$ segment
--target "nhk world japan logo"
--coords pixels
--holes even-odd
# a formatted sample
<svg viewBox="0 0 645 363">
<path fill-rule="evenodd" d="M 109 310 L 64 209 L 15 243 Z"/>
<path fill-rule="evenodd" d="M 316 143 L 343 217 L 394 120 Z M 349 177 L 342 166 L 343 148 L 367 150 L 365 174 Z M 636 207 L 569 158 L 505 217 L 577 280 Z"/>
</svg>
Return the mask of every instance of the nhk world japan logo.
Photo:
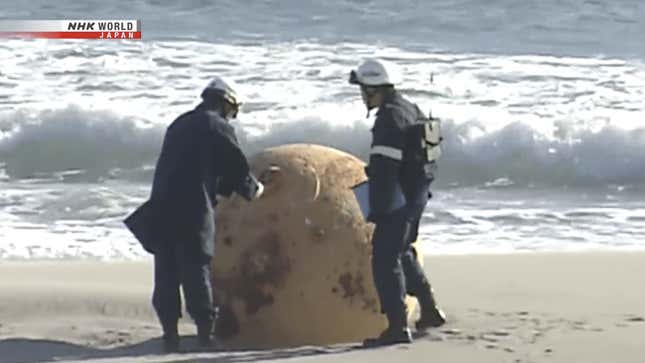
<svg viewBox="0 0 645 363">
<path fill-rule="evenodd" d="M 21 38 L 71 39 L 141 39 L 141 20 L 0 20 L 0 37 Z"/>
</svg>

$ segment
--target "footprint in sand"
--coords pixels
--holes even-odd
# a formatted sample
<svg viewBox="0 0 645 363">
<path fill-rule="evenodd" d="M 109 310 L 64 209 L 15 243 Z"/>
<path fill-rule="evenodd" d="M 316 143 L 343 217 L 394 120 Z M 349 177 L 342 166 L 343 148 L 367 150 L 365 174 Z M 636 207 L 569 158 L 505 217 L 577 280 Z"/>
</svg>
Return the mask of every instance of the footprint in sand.
<svg viewBox="0 0 645 363">
<path fill-rule="evenodd" d="M 486 342 L 495 343 L 499 342 L 499 340 L 497 338 L 484 335 L 483 335 L 479 337 L 481 338 L 480 339 Z"/>
<path fill-rule="evenodd" d="M 572 321 L 574 322 L 570 322 L 570 327 L 575 330 L 585 331 L 590 330 L 590 328 L 587 322 L 583 321 Z"/>
<path fill-rule="evenodd" d="M 632 324 L 643 323 L 645 322 L 645 318 L 644 318 L 640 316 L 632 315 L 628 315 L 623 322 L 619 322 L 615 323 L 615 326 L 621 328 L 629 327 L 631 323 Z"/>
<path fill-rule="evenodd" d="M 442 333 L 448 335 L 454 336 L 461 335 L 462 333 L 462 331 L 458 329 L 450 328 L 452 329 L 447 329 L 441 330 Z"/>
<path fill-rule="evenodd" d="M 528 338 L 528 342 L 532 344 L 535 344 L 540 337 L 545 333 L 539 330 L 533 330 L 530 334 L 532 335 Z"/>
<path fill-rule="evenodd" d="M 524 322 L 528 321 L 530 318 L 530 313 L 527 311 L 520 311 L 515 313 L 515 314 L 519 319 L 519 321 Z"/>
<path fill-rule="evenodd" d="M 644 318 L 640 316 L 630 316 L 628 317 L 627 317 L 626 321 L 632 323 L 640 323 L 645 322 L 645 318 Z"/>
<path fill-rule="evenodd" d="M 509 332 L 505 330 L 498 330 L 487 333 L 489 334 L 500 337 L 505 337 L 510 336 L 510 332 Z"/>
<path fill-rule="evenodd" d="M 503 330 L 496 330 L 494 331 L 486 332 L 480 335 L 480 339 L 488 342 L 497 343 L 502 338 L 506 338 L 510 336 L 511 335 L 509 331 Z"/>
</svg>

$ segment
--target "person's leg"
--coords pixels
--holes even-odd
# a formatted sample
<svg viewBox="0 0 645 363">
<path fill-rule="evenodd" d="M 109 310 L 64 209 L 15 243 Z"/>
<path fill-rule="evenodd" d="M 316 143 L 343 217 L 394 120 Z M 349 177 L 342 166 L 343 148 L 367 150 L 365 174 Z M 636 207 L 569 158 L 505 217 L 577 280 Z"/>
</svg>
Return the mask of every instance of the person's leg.
<svg viewBox="0 0 645 363">
<path fill-rule="evenodd" d="M 180 275 L 178 263 L 174 249 L 168 246 L 165 246 L 157 251 L 154 256 L 154 287 L 152 303 L 162 327 L 164 347 L 166 351 L 175 351 L 179 349 L 178 321 L 181 316 L 181 300 L 179 288 L 180 284 Z"/>
<path fill-rule="evenodd" d="M 407 211 L 407 218 L 411 227 L 402 256 L 402 264 L 406 280 L 407 293 L 417 298 L 420 306 L 421 315 L 420 319 L 416 322 L 416 328 L 420 330 L 432 327 L 437 327 L 445 324 L 445 315 L 437 305 L 434 296 L 432 288 L 423 268 L 418 260 L 417 252 L 414 245 L 418 238 L 418 232 L 421 220 L 427 203 L 429 199 L 430 180 L 417 179 L 418 185 L 413 190 L 415 191 L 409 196 L 409 203 L 406 207 Z"/>
<path fill-rule="evenodd" d="M 433 290 L 422 267 L 418 261 L 417 253 L 414 247 L 410 245 L 402 257 L 402 264 L 406 281 L 407 293 L 417 298 L 419 303 L 421 315 L 420 319 L 416 323 L 416 328 L 420 330 L 432 327 L 439 327 L 445 323 L 445 314 L 437 305 L 434 297 Z"/>
<path fill-rule="evenodd" d="M 216 309 L 214 304 L 212 287 L 211 282 L 212 275 L 211 270 L 211 262 L 209 256 L 201 255 L 189 254 L 185 254 L 182 266 L 181 281 L 188 313 L 194 321 L 197 327 L 198 339 L 201 346 L 209 346 L 213 343 L 212 338 Z"/>
<path fill-rule="evenodd" d="M 402 214 L 393 214 L 388 218 L 377 223 L 373 237 L 372 264 L 374 281 L 380 302 L 382 311 L 386 314 L 388 321 L 388 327 L 378 338 L 365 340 L 365 345 L 374 345 L 391 344 L 411 341 L 407 327 L 407 310 L 405 302 L 406 291 L 404 274 L 401 262 L 402 249 L 405 244 L 409 226 Z"/>
</svg>

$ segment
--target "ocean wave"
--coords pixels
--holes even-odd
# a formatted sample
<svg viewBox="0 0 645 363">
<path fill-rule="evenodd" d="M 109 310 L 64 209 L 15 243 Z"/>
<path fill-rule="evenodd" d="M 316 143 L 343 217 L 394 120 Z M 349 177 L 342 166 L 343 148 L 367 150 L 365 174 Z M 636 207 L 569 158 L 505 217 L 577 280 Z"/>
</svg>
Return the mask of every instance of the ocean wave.
<svg viewBox="0 0 645 363">
<path fill-rule="evenodd" d="M 146 127 L 141 120 L 121 117 L 111 111 L 88 111 L 76 106 L 71 106 L 65 109 L 39 112 L 32 114 L 25 111 L 20 111 L 6 116 L 0 119 L 0 162 L 4 163 L 4 171 L 11 179 L 23 179 L 57 175 L 62 178 L 70 177 L 74 180 L 94 180 L 110 176 L 114 169 L 137 169 L 151 162 L 159 151 L 163 133 L 161 128 L 152 126 Z M 79 171 L 65 175 L 64 171 Z"/>
<path fill-rule="evenodd" d="M 437 183 L 446 186 L 467 186 L 480 185 L 491 188 L 500 188 L 518 186 L 552 186 L 637 185 L 645 183 L 645 153 L 645 129 L 622 129 L 609 125 L 597 130 L 581 129 L 571 125 L 562 125 L 558 138 L 548 138 L 526 123 L 516 122 L 487 133 L 482 124 L 474 121 L 459 124 L 447 119 L 443 124 L 443 155 L 440 161 Z M 75 105 L 64 109 L 31 114 L 22 111 L 0 118 L 0 167 L 9 179 L 37 178 L 47 176 L 69 181 L 94 181 L 109 178 L 148 182 L 159 151 L 165 128 L 158 124 L 146 124 L 142 120 L 120 116 L 110 111 L 85 110 Z M 313 117 L 271 124 L 264 133 L 251 133 L 248 128 L 236 123 L 240 141 L 246 153 L 252 155 L 266 148 L 291 143 L 310 143 L 330 146 L 353 154 L 364 160 L 368 158 L 371 135 L 368 122 L 363 121 L 342 125 Z"/>
</svg>

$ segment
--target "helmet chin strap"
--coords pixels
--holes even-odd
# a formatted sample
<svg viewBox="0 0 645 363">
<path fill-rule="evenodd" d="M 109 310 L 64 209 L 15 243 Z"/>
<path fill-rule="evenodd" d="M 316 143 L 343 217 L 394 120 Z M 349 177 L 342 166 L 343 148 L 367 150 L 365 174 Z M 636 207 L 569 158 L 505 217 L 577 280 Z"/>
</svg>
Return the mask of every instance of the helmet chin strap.
<svg viewBox="0 0 645 363">
<path fill-rule="evenodd" d="M 365 103 L 367 111 L 366 118 L 370 118 L 371 111 L 377 107 L 371 104 L 371 100 L 377 93 L 377 91 L 369 87 L 363 86 L 362 87 L 362 92 L 364 92 L 365 96 L 364 104 Z"/>
<path fill-rule="evenodd" d="M 367 109 L 366 118 L 369 118 L 372 110 L 377 107 L 374 107 L 366 106 Z"/>
</svg>

